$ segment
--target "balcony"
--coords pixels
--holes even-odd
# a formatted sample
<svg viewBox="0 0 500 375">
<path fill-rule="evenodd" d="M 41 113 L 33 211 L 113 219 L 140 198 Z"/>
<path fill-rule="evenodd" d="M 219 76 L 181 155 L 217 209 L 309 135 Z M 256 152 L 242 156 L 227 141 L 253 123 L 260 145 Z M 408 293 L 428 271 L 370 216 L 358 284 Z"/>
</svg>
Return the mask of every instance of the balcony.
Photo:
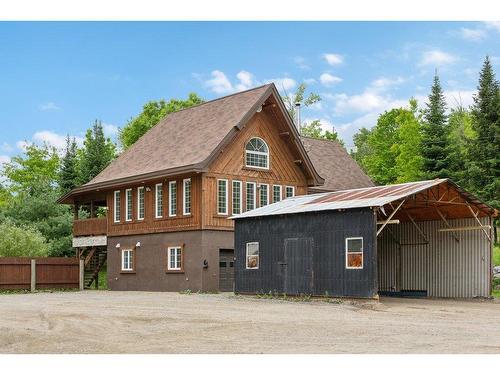
<svg viewBox="0 0 500 375">
<path fill-rule="evenodd" d="M 101 218 L 94 218 L 82 219 L 74 220 L 73 225 L 73 237 L 84 236 L 92 236 L 107 235 L 107 220 L 106 216 Z"/>
</svg>

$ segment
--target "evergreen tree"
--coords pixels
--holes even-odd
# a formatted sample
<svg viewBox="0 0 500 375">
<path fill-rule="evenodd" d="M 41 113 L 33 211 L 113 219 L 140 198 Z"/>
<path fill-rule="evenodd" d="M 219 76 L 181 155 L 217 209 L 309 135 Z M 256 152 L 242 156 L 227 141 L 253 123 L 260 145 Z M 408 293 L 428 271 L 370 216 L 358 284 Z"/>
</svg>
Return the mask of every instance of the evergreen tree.
<svg viewBox="0 0 500 375">
<path fill-rule="evenodd" d="M 423 166 L 425 173 L 425 177 L 430 179 L 435 178 L 443 178 L 449 176 L 447 161 L 447 154 L 446 150 L 448 145 L 447 130 L 446 102 L 437 72 L 434 77 L 433 83 L 424 114 L 424 123 L 422 129 L 422 146 Z"/>
<path fill-rule="evenodd" d="M 64 156 L 61 161 L 61 168 L 59 174 L 59 185 L 62 193 L 64 194 L 70 191 L 77 185 L 78 181 L 78 177 L 76 168 L 77 148 L 76 142 L 75 138 L 70 139 L 69 134 L 66 139 L 66 147 Z"/>
<path fill-rule="evenodd" d="M 88 182 L 103 170 L 115 158 L 116 148 L 114 144 L 110 139 L 105 137 L 101 121 L 96 120 L 92 128 L 87 130 L 84 142 L 84 147 L 77 151 L 78 159 L 77 167 L 78 177 L 78 184 L 84 184 Z"/>
<path fill-rule="evenodd" d="M 472 110 L 472 126 L 477 136 L 472 140 L 470 150 L 470 159 L 468 171 L 471 187 L 476 194 L 490 204 L 500 209 L 500 91 L 499 83 L 496 80 L 490 60 L 486 56 L 479 78 L 478 92 L 474 97 L 474 104 Z"/>
</svg>

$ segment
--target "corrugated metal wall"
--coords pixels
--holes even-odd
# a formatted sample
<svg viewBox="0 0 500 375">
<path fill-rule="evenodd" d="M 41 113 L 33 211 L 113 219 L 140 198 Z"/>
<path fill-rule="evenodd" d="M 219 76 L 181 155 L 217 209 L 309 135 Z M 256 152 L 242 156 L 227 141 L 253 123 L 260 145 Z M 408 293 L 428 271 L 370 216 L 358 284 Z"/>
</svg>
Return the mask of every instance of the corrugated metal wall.
<svg viewBox="0 0 500 375">
<path fill-rule="evenodd" d="M 448 232 L 438 232 L 438 229 L 447 228 L 442 221 L 417 222 L 417 224 L 430 241 L 427 245 L 422 244 L 425 240 L 411 222 L 387 226 L 377 240 L 379 291 L 426 290 L 429 297 L 464 297 L 489 296 L 489 286 L 491 270 L 491 246 L 483 232 L 479 230 L 455 232 L 460 241 L 456 242 L 452 234 Z M 466 219 L 449 220 L 450 225 L 454 227 L 473 226 L 478 225 L 474 218 Z M 491 225 L 488 217 L 480 219 L 484 225 Z"/>
</svg>

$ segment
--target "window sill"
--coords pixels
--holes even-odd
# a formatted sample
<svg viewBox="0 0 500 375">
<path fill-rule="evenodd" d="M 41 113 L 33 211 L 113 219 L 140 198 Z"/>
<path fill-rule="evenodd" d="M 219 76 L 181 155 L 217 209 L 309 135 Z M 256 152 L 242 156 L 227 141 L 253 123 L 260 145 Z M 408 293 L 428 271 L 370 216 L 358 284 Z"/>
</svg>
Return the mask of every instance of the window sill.
<svg viewBox="0 0 500 375">
<path fill-rule="evenodd" d="M 132 271 L 134 270 L 130 271 L 121 271 L 120 274 L 136 274 L 136 271 Z"/>
<path fill-rule="evenodd" d="M 214 213 L 213 218 L 226 218 L 226 219 L 230 217 L 229 215 L 225 214 L 226 215 L 222 214 L 215 214 Z"/>
<path fill-rule="evenodd" d="M 168 270 L 164 272 L 167 274 L 183 274 L 186 272 L 183 270 Z"/>
<path fill-rule="evenodd" d="M 242 170 L 253 171 L 269 173 L 270 173 L 273 171 L 269 168 L 263 168 L 251 167 L 246 166 L 242 167 Z"/>
</svg>

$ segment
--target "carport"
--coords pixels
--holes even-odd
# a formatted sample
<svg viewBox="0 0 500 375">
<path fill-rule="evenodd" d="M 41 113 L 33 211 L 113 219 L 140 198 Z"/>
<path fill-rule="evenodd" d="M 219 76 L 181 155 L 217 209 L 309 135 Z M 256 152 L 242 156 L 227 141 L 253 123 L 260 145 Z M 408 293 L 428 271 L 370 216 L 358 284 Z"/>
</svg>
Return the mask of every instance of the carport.
<svg viewBox="0 0 500 375">
<path fill-rule="evenodd" d="M 496 215 L 496 211 L 448 179 L 434 180 L 365 188 L 294 197 L 235 217 L 236 277 L 235 286 L 237 292 L 258 292 L 262 290 L 273 290 L 290 294 L 340 295 L 369 297 L 377 294 L 440 297 L 488 297 L 491 293 L 492 261 L 492 217 Z M 247 243 L 258 256 L 259 269 L 250 269 L 243 259 L 248 259 Z M 295 277 L 301 281 L 296 285 L 288 282 Z M 286 258 L 295 251 L 298 256 Z"/>
</svg>

